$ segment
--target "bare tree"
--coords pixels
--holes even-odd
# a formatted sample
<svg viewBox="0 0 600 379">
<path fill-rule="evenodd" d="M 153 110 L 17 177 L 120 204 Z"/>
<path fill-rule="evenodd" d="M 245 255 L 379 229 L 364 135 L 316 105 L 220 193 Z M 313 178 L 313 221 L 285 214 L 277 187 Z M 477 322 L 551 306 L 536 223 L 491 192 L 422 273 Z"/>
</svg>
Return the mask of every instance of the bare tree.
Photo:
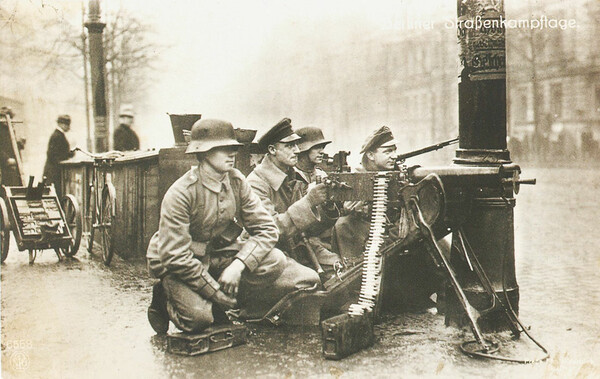
<svg viewBox="0 0 600 379">
<path fill-rule="evenodd" d="M 106 59 L 110 107 L 113 111 L 111 112 L 115 125 L 118 120 L 118 110 L 123 103 L 135 103 L 141 101 L 151 83 L 150 77 L 158 69 L 155 65 L 157 56 L 165 47 L 158 44 L 153 40 L 152 26 L 124 9 L 120 9 L 116 12 L 108 16 L 106 28 L 104 32 L 104 46 Z"/>
<path fill-rule="evenodd" d="M 157 69 L 155 63 L 159 54 L 164 50 L 165 46 L 156 43 L 153 35 L 152 26 L 144 20 L 125 9 L 121 8 L 116 11 L 107 15 L 105 28 L 103 34 L 107 81 L 107 99 L 109 103 L 109 111 L 114 125 L 118 120 L 118 112 L 122 103 L 138 103 L 143 101 L 151 82 L 150 77 Z M 41 50 L 44 64 L 40 71 L 49 77 L 55 76 L 58 71 L 74 75 L 81 80 L 85 80 L 86 72 L 82 60 L 89 63 L 89 52 L 87 48 L 87 37 L 80 25 L 76 25 L 66 22 L 60 22 L 60 29 L 51 33 L 51 39 Z M 53 20 L 49 20 L 47 25 L 52 25 Z"/>
<path fill-rule="evenodd" d="M 68 47 L 55 42 L 54 38 L 62 34 L 60 27 L 63 20 L 63 14 L 52 9 L 45 12 L 38 12 L 34 21 L 30 9 L 17 2 L 9 4 L 0 5 L 0 36 L 3 46 L 3 54 L 0 54 L 0 62 L 3 72 L 23 76 L 38 75 L 45 72 L 46 79 L 53 76 L 58 57 L 62 60 L 67 59 L 70 54 L 75 54 Z M 44 30 L 44 33 L 39 33 L 39 30 Z"/>
</svg>

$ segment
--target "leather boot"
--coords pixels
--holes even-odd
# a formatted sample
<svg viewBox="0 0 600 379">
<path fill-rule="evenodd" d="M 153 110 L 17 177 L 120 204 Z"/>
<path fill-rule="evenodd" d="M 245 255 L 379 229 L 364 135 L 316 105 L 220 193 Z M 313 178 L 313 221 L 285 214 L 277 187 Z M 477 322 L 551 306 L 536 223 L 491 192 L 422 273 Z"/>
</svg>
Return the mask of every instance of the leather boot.
<svg viewBox="0 0 600 379">
<path fill-rule="evenodd" d="M 153 294 L 151 303 L 148 309 L 148 320 L 154 331 L 158 334 L 166 334 L 169 327 L 169 318 L 167 310 L 167 301 L 165 292 L 161 282 L 157 282 L 153 287 Z"/>
</svg>

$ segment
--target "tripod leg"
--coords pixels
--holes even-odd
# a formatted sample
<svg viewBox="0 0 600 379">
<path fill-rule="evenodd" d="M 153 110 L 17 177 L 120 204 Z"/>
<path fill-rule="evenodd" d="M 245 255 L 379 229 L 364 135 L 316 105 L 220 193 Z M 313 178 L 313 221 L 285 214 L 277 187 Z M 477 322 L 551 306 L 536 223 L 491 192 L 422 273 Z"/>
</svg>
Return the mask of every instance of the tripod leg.
<svg viewBox="0 0 600 379">
<path fill-rule="evenodd" d="M 455 273 L 447 258 L 443 253 L 435 238 L 433 231 L 424 218 L 418 203 L 417 199 L 413 197 L 408 201 L 415 216 L 415 220 L 419 228 L 422 232 L 430 248 L 428 250 L 435 262 L 439 262 L 455 292 L 458 299 L 469 320 L 472 331 L 477 341 L 482 347 L 486 351 L 490 349 L 484 338 L 482 333 L 477 323 L 479 316 L 479 312 L 471 305 L 459 283 Z"/>
</svg>

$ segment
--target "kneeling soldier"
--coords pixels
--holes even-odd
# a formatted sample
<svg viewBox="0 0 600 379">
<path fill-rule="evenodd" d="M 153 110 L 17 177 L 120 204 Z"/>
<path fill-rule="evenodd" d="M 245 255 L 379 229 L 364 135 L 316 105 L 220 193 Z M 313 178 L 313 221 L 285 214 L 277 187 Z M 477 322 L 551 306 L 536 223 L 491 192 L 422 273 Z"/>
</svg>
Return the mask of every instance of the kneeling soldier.
<svg viewBox="0 0 600 379">
<path fill-rule="evenodd" d="M 278 238 L 278 231 L 273 219 L 253 192 L 242 174 L 234 168 L 235 157 L 240 144 L 235 139 L 233 127 L 229 122 L 205 119 L 196 122 L 192 128 L 191 141 L 185 153 L 197 154 L 199 163 L 175 182 L 166 193 L 162 203 L 159 229 L 151 239 L 147 254 L 148 267 L 152 276 L 162 279 L 153 287 L 153 299 L 148 311 L 149 322 L 157 333 L 167 333 L 170 319 L 181 330 L 188 333 L 201 331 L 215 322 L 226 321 L 224 310 L 241 307 L 241 316 L 247 318 L 259 318 L 284 295 L 296 289 L 314 287 L 320 281 L 315 272 L 290 260 L 279 250 L 274 248 Z M 243 225 L 250 237 L 242 242 L 239 237 Z"/>
</svg>

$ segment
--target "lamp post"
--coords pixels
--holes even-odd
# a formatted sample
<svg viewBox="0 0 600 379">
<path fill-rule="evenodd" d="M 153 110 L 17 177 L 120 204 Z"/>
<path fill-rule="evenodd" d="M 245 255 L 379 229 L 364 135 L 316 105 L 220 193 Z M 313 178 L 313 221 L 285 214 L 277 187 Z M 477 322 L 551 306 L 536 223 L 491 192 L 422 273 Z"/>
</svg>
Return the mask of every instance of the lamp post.
<svg viewBox="0 0 600 379">
<path fill-rule="evenodd" d="M 97 152 L 107 151 L 108 147 L 108 136 L 107 113 L 105 79 L 105 63 L 103 45 L 103 31 L 106 24 L 101 22 L 100 5 L 99 0 L 89 0 L 88 20 L 84 25 L 88 29 L 89 37 L 89 46 L 92 87 L 92 94 L 94 122 L 95 150 Z"/>
<path fill-rule="evenodd" d="M 507 147 L 506 106 L 506 58 L 504 18 L 504 0 L 457 0 L 457 33 L 460 46 L 460 77 L 458 86 L 459 100 L 459 147 L 456 152 L 454 165 L 464 167 L 501 167 L 509 171 L 520 172 L 520 168 L 512 163 Z M 470 216 L 462 226 L 464 234 L 490 280 L 494 291 L 500 298 L 509 300 L 514 310 L 518 312 L 519 292 L 515 272 L 514 243 L 514 209 L 515 203 L 513 187 L 505 186 L 501 188 L 479 188 L 472 198 Z M 491 298 L 465 260 L 460 248 L 461 240 L 454 232 L 451 255 L 451 262 L 471 304 L 481 311 L 490 308 Z M 483 329 L 498 331 L 508 329 L 508 324 L 501 309 L 492 309 L 481 316 L 480 323 Z M 462 309 L 455 298 L 449 296 L 446 323 L 464 325 L 465 321 Z"/>
</svg>

